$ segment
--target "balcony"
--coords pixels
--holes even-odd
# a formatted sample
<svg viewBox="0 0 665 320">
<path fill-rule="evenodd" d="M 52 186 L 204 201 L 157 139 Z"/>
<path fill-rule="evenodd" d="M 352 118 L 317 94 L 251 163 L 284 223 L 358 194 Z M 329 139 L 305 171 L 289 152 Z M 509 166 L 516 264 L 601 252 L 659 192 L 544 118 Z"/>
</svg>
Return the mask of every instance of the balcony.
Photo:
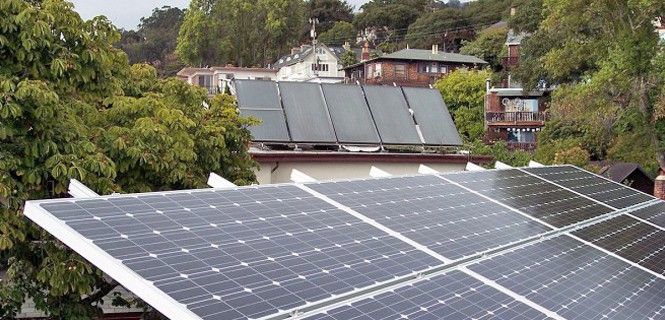
<svg viewBox="0 0 665 320">
<path fill-rule="evenodd" d="M 543 126 L 546 120 L 548 120 L 548 116 L 546 112 L 485 112 L 485 118 L 486 122 L 490 125 L 504 125 L 508 126 L 513 125 L 536 126 Z"/>
</svg>

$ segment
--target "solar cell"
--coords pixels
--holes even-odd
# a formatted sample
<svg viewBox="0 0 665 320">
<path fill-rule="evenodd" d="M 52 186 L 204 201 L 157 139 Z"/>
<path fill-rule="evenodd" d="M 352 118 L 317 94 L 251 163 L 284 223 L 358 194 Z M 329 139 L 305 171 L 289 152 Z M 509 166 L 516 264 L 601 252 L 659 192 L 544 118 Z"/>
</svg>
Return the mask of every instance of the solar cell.
<svg viewBox="0 0 665 320">
<path fill-rule="evenodd" d="M 234 83 L 236 89 L 239 109 L 242 116 L 252 116 L 262 121 L 261 124 L 249 128 L 252 134 L 254 141 L 269 142 L 286 142 L 290 140 L 283 109 L 282 108 L 276 84 L 272 81 L 244 80 L 235 80 Z"/>
<path fill-rule="evenodd" d="M 530 168 L 522 169 L 525 171 L 546 179 L 567 188 L 618 209 L 626 208 L 641 203 L 655 199 L 646 194 L 636 190 L 577 168 L 572 166 L 562 166 L 560 167 L 552 167 Z"/>
<path fill-rule="evenodd" d="M 122 265 L 153 284 L 155 290 L 166 294 L 184 305 L 201 319 L 235 319 L 256 318 L 301 306 L 307 303 L 418 272 L 442 264 L 438 260 L 293 186 L 245 188 L 235 190 L 213 190 L 136 195 L 89 200 L 64 200 L 36 203 L 40 210 L 26 209 L 26 214 L 47 229 L 69 227 L 76 241 L 92 242 L 93 248 L 99 248 L 109 255 L 108 261 L 119 260 Z M 91 261 L 105 271 L 119 267 L 102 261 Z M 58 219 L 57 225 L 44 222 L 52 216 Z M 63 237 L 63 233 L 50 230 L 56 237 Z M 85 258 L 91 250 L 81 250 Z M 142 298 L 150 293 L 136 292 Z"/>
<path fill-rule="evenodd" d="M 408 110 L 408 106 L 404 96 L 400 88 L 391 86 L 363 86 L 364 91 L 381 139 L 384 144 L 403 145 L 417 145 L 422 144 L 413 120 Z"/>
<path fill-rule="evenodd" d="M 368 107 L 362 90 L 360 86 L 350 85 L 328 84 L 321 84 L 322 88 L 327 105 L 340 143 L 368 143 L 379 144 L 380 141 L 374 121 Z"/>
<path fill-rule="evenodd" d="M 470 269 L 486 277 L 567 319 L 662 319 L 665 309 L 663 303 L 665 299 L 665 281 L 645 271 L 566 236 L 561 236 L 556 238 L 534 244 L 472 265 Z"/>
<path fill-rule="evenodd" d="M 443 175 L 443 177 L 472 190 L 515 208 L 531 216 L 556 227 L 563 227 L 614 211 L 612 208 L 605 206 L 526 173 L 516 169 L 509 170 L 496 170 Z"/>
<path fill-rule="evenodd" d="M 462 145 L 461 139 L 446 105 L 439 91 L 435 89 L 408 87 L 402 87 L 410 107 L 414 112 L 414 116 L 419 126 L 426 144 L 435 145 Z"/>
<path fill-rule="evenodd" d="M 646 220 L 652 223 L 661 227 L 665 228 L 665 202 L 660 201 L 653 205 L 648 207 L 644 208 L 631 212 L 631 214 L 635 216 Z"/>
<path fill-rule="evenodd" d="M 584 228 L 573 233 L 575 235 L 585 240 L 593 243 L 622 257 L 639 264 L 659 274 L 665 274 L 665 231 L 661 230 L 657 228 L 622 214 L 621 216 Z"/>
<path fill-rule="evenodd" d="M 283 105 L 290 131 L 293 142 L 329 143 L 336 143 L 337 140 L 323 96 L 320 85 L 315 83 L 295 82 L 280 82 L 278 84 Z"/>
<path fill-rule="evenodd" d="M 418 319 L 487 319 L 491 318 L 502 319 L 544 319 L 549 318 L 538 311 L 483 283 L 460 271 L 453 271 L 450 273 L 402 287 L 344 306 L 304 318 L 308 320 L 351 320 Z"/>
<path fill-rule="evenodd" d="M 376 179 L 308 184 L 307 186 L 352 209 L 390 228 L 447 258 L 453 260 L 487 251 L 494 248 L 541 234 L 550 230 L 547 226 L 532 220 L 491 201 L 452 184 L 436 176 L 417 176 L 382 179 Z"/>
</svg>

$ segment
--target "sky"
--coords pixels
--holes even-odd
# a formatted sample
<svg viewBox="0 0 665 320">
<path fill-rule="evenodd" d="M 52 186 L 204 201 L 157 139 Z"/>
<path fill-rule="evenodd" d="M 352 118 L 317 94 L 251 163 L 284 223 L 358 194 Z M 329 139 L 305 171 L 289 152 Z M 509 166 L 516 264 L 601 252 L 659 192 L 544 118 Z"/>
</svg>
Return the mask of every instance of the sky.
<svg viewBox="0 0 665 320">
<path fill-rule="evenodd" d="M 75 9 L 85 20 L 99 15 L 103 15 L 109 18 L 118 28 L 131 29 L 136 29 L 141 17 L 149 16 L 154 8 L 167 5 L 173 7 L 186 8 L 191 0 L 115 0 L 111 1 L 107 0 L 69 0 L 75 4 Z M 369 0 L 348 0 L 346 1 L 357 8 Z"/>
</svg>

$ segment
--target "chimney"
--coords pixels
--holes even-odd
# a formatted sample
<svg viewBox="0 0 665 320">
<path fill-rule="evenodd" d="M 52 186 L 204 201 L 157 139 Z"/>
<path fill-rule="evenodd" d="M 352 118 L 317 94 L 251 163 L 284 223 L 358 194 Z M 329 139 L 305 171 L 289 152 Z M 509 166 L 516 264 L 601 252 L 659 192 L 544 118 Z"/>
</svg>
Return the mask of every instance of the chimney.
<svg viewBox="0 0 665 320">
<path fill-rule="evenodd" d="M 511 5 L 510 11 L 510 15 L 511 17 L 516 15 L 516 7 L 512 6 Z"/>
<path fill-rule="evenodd" d="M 659 176 L 655 179 L 654 188 L 654 196 L 662 200 L 665 200 L 665 174 L 664 174 L 661 169 L 661 172 Z"/>
<path fill-rule="evenodd" d="M 486 79 L 486 93 L 489 94 L 491 89 L 491 79 L 487 78 L 489 79 Z"/>
<path fill-rule="evenodd" d="M 432 44 L 432 54 L 439 54 L 439 48 L 438 44 L 434 44 L 433 46 Z"/>
<path fill-rule="evenodd" d="M 369 44 L 366 42 L 362 49 L 361 54 L 361 61 L 365 61 L 369 60 L 370 56 Z"/>
</svg>

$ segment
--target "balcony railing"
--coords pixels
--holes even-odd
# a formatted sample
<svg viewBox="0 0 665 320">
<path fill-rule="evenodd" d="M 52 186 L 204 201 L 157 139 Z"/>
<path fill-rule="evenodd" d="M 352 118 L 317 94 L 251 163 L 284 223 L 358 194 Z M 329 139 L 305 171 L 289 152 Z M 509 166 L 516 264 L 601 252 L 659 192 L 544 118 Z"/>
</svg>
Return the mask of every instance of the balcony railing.
<svg viewBox="0 0 665 320">
<path fill-rule="evenodd" d="M 507 143 L 507 147 L 511 150 L 516 150 L 531 151 L 536 150 L 537 146 L 536 142 L 524 142 L 508 141 Z"/>
<path fill-rule="evenodd" d="M 210 86 L 198 85 L 199 84 L 195 85 L 206 89 L 207 90 L 209 95 L 215 95 L 220 93 L 220 88 L 216 86 Z"/>
<path fill-rule="evenodd" d="M 510 123 L 514 124 L 525 123 L 543 123 L 547 121 L 548 117 L 547 113 L 543 112 L 486 112 L 485 117 L 487 123 Z"/>
</svg>

